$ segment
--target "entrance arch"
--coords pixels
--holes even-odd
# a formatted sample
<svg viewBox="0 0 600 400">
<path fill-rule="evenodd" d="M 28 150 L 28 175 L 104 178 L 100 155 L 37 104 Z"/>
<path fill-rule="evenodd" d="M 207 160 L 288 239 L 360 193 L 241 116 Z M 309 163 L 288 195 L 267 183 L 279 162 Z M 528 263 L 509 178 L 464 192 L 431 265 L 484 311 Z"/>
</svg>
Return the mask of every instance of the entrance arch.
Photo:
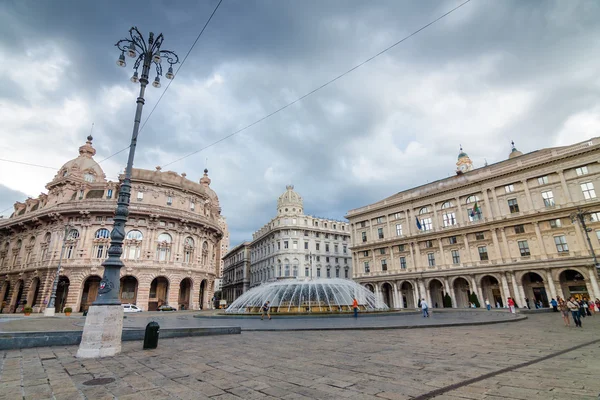
<svg viewBox="0 0 600 400">
<path fill-rule="evenodd" d="M 32 308 L 36 306 L 39 301 L 38 301 L 40 286 L 40 279 L 37 277 L 32 280 L 28 293 L 27 300 L 27 304 Z"/>
<path fill-rule="evenodd" d="M 523 275 L 522 280 L 523 287 L 525 294 L 525 296 L 528 300 L 526 306 L 536 308 L 536 304 L 541 301 L 544 307 L 548 307 L 549 303 L 544 281 L 541 275 L 537 273 L 533 272 L 528 272 Z"/>
<path fill-rule="evenodd" d="M 444 298 L 443 287 L 443 283 L 436 279 L 432 279 L 429 283 L 429 286 L 431 301 L 432 304 L 428 305 L 433 308 L 444 307 L 443 296 Z"/>
<path fill-rule="evenodd" d="M 0 291 L 0 301 L 1 305 L 0 308 L 0 312 L 3 312 L 3 309 L 8 306 L 9 295 L 10 293 L 10 281 L 7 280 L 3 282 L 2 288 Z"/>
<path fill-rule="evenodd" d="M 470 290 L 470 286 L 468 282 L 465 278 L 459 277 L 454 280 L 453 287 L 456 303 L 456 308 L 468 308 L 470 303 L 470 297 L 471 292 Z"/>
<path fill-rule="evenodd" d="M 188 310 L 190 307 L 190 298 L 192 287 L 192 282 L 190 278 L 185 278 L 180 282 L 178 306 L 179 310 Z"/>
<path fill-rule="evenodd" d="M 375 292 L 374 287 L 372 284 L 368 283 L 364 285 L 365 287 L 366 288 L 373 293 Z"/>
<path fill-rule="evenodd" d="M 16 286 L 16 290 L 13 294 L 13 297 L 11 303 L 12 311 L 13 313 L 20 312 L 20 308 L 21 310 L 25 304 L 21 304 L 24 288 L 24 284 L 23 280 L 19 279 L 17 282 Z"/>
<path fill-rule="evenodd" d="M 65 276 L 60 276 L 58 281 L 55 302 L 55 312 L 60 313 L 64 309 L 68 294 L 70 284 L 70 280 Z"/>
<path fill-rule="evenodd" d="M 405 308 L 416 308 L 415 302 L 414 290 L 413 285 L 409 282 L 403 282 L 400 289 L 401 291 L 401 295 L 404 307 Z"/>
<path fill-rule="evenodd" d="M 392 286 L 388 283 L 386 282 L 382 284 L 381 288 L 383 300 L 386 305 L 391 309 L 395 307 L 395 304 L 393 304 L 393 291 Z"/>
<path fill-rule="evenodd" d="M 206 304 L 205 299 L 205 295 L 207 284 L 207 280 L 205 279 L 201 281 L 199 291 L 199 307 L 201 310 L 205 308 Z"/>
<path fill-rule="evenodd" d="M 590 295 L 588 291 L 587 283 L 585 277 L 579 272 L 575 270 L 569 269 L 560 273 L 559 278 L 560 285 L 563 293 L 568 300 L 572 296 L 578 300 L 584 298 L 590 299 Z"/>
<path fill-rule="evenodd" d="M 500 285 L 496 277 L 489 275 L 487 275 L 481 278 L 481 284 L 480 282 L 482 293 L 484 298 L 480 299 L 480 303 L 485 302 L 485 298 L 489 300 L 492 307 L 504 307 L 504 304 L 501 292 Z M 513 299 L 515 302 L 516 304 L 516 299 Z"/>
<path fill-rule="evenodd" d="M 102 278 L 96 275 L 90 275 L 85 281 L 83 287 L 82 295 L 80 305 L 80 312 L 87 311 L 94 301 L 96 300 L 101 279 Z"/>
<path fill-rule="evenodd" d="M 128 275 L 124 276 L 120 279 L 120 296 L 121 302 L 127 304 L 127 303 L 137 305 L 137 300 L 138 280 L 133 276 Z"/>
<path fill-rule="evenodd" d="M 148 307 L 148 311 L 155 311 L 161 306 L 168 303 L 169 280 L 165 277 L 161 276 L 155 278 L 151 283 L 150 287 Z"/>
</svg>

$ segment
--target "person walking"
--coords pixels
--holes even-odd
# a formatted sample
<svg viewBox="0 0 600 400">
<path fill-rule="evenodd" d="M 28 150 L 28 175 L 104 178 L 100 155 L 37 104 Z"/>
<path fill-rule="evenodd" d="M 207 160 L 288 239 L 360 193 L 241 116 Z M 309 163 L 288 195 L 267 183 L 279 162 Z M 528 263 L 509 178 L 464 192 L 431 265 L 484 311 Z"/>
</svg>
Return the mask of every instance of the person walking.
<svg viewBox="0 0 600 400">
<path fill-rule="evenodd" d="M 491 305 L 487 297 L 485 300 L 485 304 L 488 311 L 492 310 L 491 309 Z"/>
<path fill-rule="evenodd" d="M 550 303 L 553 308 L 553 312 L 558 312 L 558 302 L 553 298 L 552 298 Z"/>
<path fill-rule="evenodd" d="M 263 304 L 262 309 L 261 316 L 261 320 L 263 320 L 265 313 L 270 321 L 271 320 L 270 311 L 270 301 L 267 301 Z"/>
<path fill-rule="evenodd" d="M 358 317 L 358 313 L 359 307 L 358 302 L 356 298 L 354 298 L 353 301 L 352 306 L 354 313 L 354 318 L 356 318 Z"/>
<path fill-rule="evenodd" d="M 421 306 L 423 314 L 423 317 L 429 317 L 428 305 L 424 298 L 421 301 Z"/>
<path fill-rule="evenodd" d="M 580 318 L 585 318 L 586 316 L 586 314 L 584 306 L 584 302 L 583 298 L 582 298 L 578 300 L 574 300 L 579 304 L 579 312 Z"/>
<path fill-rule="evenodd" d="M 597 311 L 596 309 L 596 305 L 594 301 L 590 299 L 589 303 L 588 301 L 589 309 L 592 315 Z"/>
<path fill-rule="evenodd" d="M 568 308 L 566 303 L 563 299 L 559 298 L 558 307 L 565 323 L 565 326 L 569 327 L 570 326 L 569 315 L 569 308 Z"/>
<path fill-rule="evenodd" d="M 586 316 L 592 316 L 592 315 L 587 298 L 583 298 L 583 304 L 584 310 L 586 314 Z"/>
<path fill-rule="evenodd" d="M 567 302 L 567 306 L 572 315 L 574 321 L 576 325 L 576 327 L 580 327 L 581 329 L 582 325 L 580 315 L 580 306 L 578 302 L 576 301 L 574 297 L 571 297 L 569 301 Z"/>
<path fill-rule="evenodd" d="M 515 304 L 513 299 L 511 298 L 513 297 L 508 297 L 507 304 L 508 302 L 508 307 L 511 313 L 515 314 Z"/>
</svg>

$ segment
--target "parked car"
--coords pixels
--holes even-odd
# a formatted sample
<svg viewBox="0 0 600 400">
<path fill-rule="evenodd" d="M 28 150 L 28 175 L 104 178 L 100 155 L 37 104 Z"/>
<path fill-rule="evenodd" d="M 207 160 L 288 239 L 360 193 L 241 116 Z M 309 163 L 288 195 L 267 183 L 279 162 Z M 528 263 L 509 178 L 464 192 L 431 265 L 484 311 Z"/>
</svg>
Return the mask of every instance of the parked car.
<svg viewBox="0 0 600 400">
<path fill-rule="evenodd" d="M 162 305 L 156 310 L 161 311 L 176 311 L 176 308 L 173 307 L 168 305 Z"/>
<path fill-rule="evenodd" d="M 133 304 L 122 304 L 123 308 L 123 311 L 126 313 L 133 313 L 142 312 L 143 310 L 135 305 Z"/>
</svg>

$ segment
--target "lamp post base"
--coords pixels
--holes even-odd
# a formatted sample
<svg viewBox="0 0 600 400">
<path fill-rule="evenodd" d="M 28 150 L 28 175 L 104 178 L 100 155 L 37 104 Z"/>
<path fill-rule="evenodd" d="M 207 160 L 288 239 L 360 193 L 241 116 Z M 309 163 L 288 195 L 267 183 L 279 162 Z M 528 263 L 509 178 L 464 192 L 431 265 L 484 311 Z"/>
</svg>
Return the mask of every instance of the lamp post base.
<svg viewBox="0 0 600 400">
<path fill-rule="evenodd" d="M 123 307 L 120 305 L 105 305 L 99 306 L 91 305 L 88 311 L 82 335 L 82 339 L 76 355 L 77 358 L 100 358 L 113 356 L 121 352 L 121 342 L 123 323 Z"/>
<path fill-rule="evenodd" d="M 44 311 L 43 313 L 45 317 L 51 317 L 55 316 L 55 308 L 53 307 L 47 307 Z"/>
</svg>

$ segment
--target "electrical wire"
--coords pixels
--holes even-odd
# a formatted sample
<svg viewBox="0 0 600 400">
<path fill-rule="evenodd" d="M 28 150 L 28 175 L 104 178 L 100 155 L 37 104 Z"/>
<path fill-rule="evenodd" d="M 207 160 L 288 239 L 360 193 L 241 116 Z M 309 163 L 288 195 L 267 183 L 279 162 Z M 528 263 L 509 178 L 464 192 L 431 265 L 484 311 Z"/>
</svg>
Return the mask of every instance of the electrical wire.
<svg viewBox="0 0 600 400">
<path fill-rule="evenodd" d="M 18 164 L 24 165 L 37 167 L 41 168 L 52 169 L 56 171 L 60 168 L 57 168 L 41 165 L 30 163 L 23 162 L 12 160 L 11 160 L 0 158 L 0 161 Z"/>
<path fill-rule="evenodd" d="M 140 132 L 142 131 L 163 97 L 170 87 L 172 83 L 175 79 L 178 73 L 182 67 L 205 30 L 223 1 L 224 0 L 220 0 L 216 6 L 200 32 L 185 56 L 175 72 L 173 79 L 169 80 L 168 85 L 162 93 L 147 117 L 140 128 Z M 98 162 L 99 164 L 119 154 L 128 149 L 129 149 L 130 145 L 105 158 Z"/>
<path fill-rule="evenodd" d="M 196 154 L 213 146 L 240 133 L 275 115 L 335 82 L 345 76 L 402 43 L 462 7 L 472 0 L 467 0 L 434 20 L 430 22 L 398 41 L 374 55 L 332 79 L 291 102 L 244 127 L 196 151 L 190 153 L 175 160 L 163 165 L 163 168 Z"/>
</svg>

